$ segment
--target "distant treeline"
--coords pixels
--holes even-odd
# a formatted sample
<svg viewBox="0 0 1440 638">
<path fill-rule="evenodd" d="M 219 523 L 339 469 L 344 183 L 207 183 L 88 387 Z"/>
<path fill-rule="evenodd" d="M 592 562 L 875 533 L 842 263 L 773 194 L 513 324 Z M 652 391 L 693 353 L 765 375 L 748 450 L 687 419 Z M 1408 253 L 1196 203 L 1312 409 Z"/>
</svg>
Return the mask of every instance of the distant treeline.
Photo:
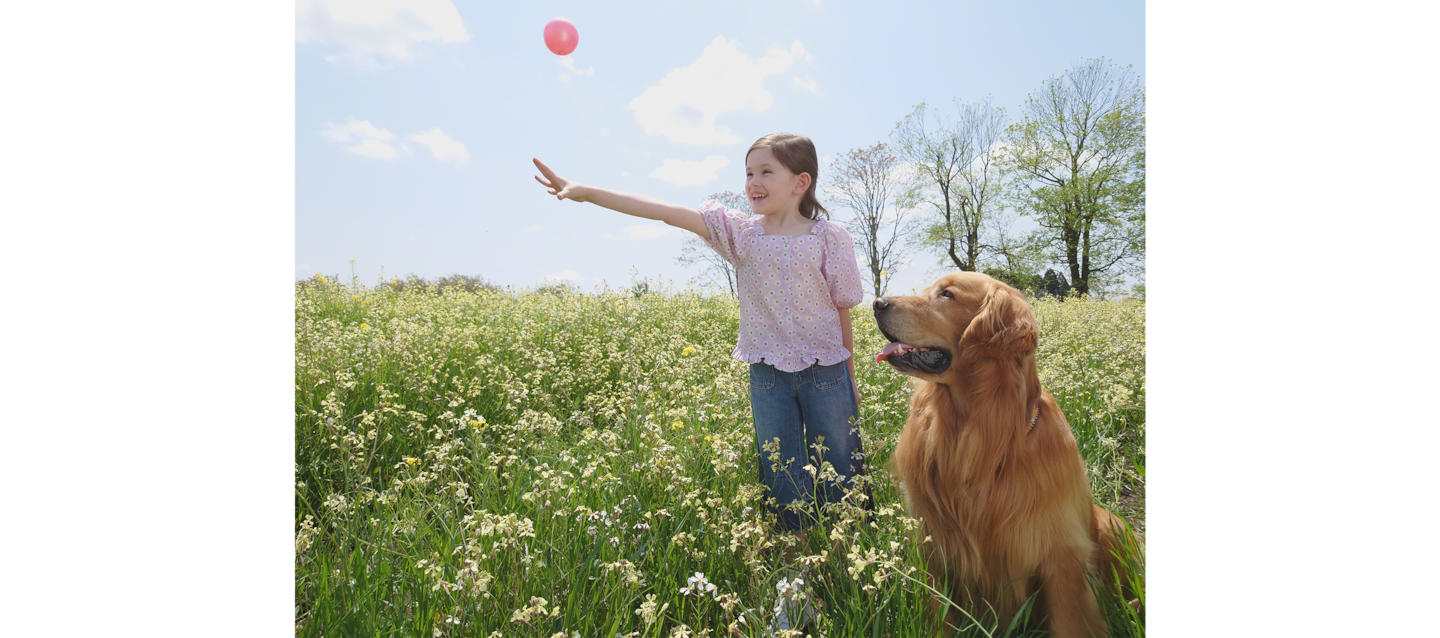
<svg viewBox="0 0 1440 638">
<path fill-rule="evenodd" d="M 389 290 L 399 293 L 408 290 L 442 295 L 446 290 L 456 290 L 471 293 L 482 291 L 502 292 L 505 288 L 487 280 L 482 276 L 454 274 L 431 281 L 410 273 L 402 279 L 395 278 L 377 285 L 372 288 Z M 341 281 L 337 275 L 326 276 L 318 273 L 310 278 L 296 282 L 297 287 L 304 288 Z M 360 286 L 357 280 L 352 280 L 352 286 Z M 566 287 L 562 283 L 560 287 Z"/>
<path fill-rule="evenodd" d="M 563 281 L 542 283 L 534 288 L 518 290 L 494 283 L 479 275 L 452 274 L 432 281 L 410 273 L 403 278 L 395 278 L 371 287 L 364 287 L 353 277 L 350 287 L 392 291 L 397 293 L 414 292 L 442 295 L 448 291 L 475 293 L 483 291 L 494 293 L 514 292 L 548 294 L 559 296 L 585 294 L 579 286 Z M 982 272 L 1021 290 L 1031 297 L 1053 297 L 1062 299 L 1078 292 L 1063 274 L 1053 269 L 1047 269 L 1043 275 L 1011 272 L 996 268 L 989 268 Z M 638 297 L 649 294 L 674 294 L 673 290 L 661 280 L 640 279 L 623 288 Z M 310 278 L 296 281 L 296 286 L 302 289 L 322 285 L 340 285 L 339 275 L 324 276 L 318 273 Z M 1144 284 L 1131 288 L 1127 297 L 1144 299 Z"/>
</svg>

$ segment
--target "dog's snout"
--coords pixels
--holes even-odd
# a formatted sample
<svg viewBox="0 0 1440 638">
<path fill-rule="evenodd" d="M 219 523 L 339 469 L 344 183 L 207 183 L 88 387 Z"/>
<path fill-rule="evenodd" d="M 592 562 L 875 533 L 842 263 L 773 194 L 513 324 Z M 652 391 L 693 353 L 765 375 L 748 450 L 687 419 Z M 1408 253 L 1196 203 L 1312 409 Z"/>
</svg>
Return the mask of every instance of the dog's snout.
<svg viewBox="0 0 1440 638">
<path fill-rule="evenodd" d="M 891 305 L 889 300 L 884 297 L 879 297 L 874 300 L 873 307 L 875 311 L 883 311 L 888 309 Z"/>
</svg>

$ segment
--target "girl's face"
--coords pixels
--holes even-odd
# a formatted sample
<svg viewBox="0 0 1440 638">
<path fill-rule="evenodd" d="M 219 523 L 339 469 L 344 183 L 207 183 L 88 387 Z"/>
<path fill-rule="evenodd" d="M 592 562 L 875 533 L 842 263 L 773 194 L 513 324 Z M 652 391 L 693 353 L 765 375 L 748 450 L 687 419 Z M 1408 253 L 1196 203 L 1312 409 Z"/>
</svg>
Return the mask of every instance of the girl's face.
<svg viewBox="0 0 1440 638">
<path fill-rule="evenodd" d="M 753 212 L 760 215 L 781 214 L 788 210 L 799 210 L 799 203 L 809 185 L 809 174 L 795 175 L 775 158 L 770 149 L 761 148 L 750 152 L 746 160 L 746 171 L 745 192 L 748 198 Z"/>
</svg>

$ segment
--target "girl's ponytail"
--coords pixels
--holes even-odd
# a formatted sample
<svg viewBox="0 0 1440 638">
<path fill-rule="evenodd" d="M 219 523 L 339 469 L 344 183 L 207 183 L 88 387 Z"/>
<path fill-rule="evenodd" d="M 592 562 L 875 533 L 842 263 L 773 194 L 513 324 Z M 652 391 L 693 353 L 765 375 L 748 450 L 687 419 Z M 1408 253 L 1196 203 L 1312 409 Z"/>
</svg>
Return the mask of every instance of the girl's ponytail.
<svg viewBox="0 0 1440 638">
<path fill-rule="evenodd" d="M 817 155 L 812 141 L 807 137 L 784 133 L 777 133 L 764 136 L 755 142 L 747 152 L 746 157 L 756 149 L 768 148 L 780 163 L 794 174 L 809 173 L 811 181 L 799 204 L 799 212 L 808 219 L 818 219 L 822 213 L 829 220 L 829 213 L 819 202 L 816 194 L 819 180 Z"/>
</svg>

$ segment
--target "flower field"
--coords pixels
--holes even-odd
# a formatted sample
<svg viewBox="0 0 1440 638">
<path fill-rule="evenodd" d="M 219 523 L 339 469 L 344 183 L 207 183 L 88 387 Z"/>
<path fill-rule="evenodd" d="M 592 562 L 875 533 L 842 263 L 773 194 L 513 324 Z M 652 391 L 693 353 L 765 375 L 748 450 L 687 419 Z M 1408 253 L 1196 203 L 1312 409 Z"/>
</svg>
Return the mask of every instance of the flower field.
<svg viewBox="0 0 1440 638">
<path fill-rule="evenodd" d="M 805 632 L 814 636 L 935 636 L 937 627 L 915 531 L 887 465 L 908 411 L 909 379 L 873 359 L 884 344 L 867 304 L 852 309 L 863 437 L 875 511 L 835 504 L 795 551 L 808 586 L 798 592 L 779 580 L 790 536 L 775 533 L 766 518 L 749 404 L 747 366 L 729 357 L 737 338 L 739 306 L 732 299 L 703 297 L 688 291 L 513 292 L 368 288 L 317 277 L 296 287 L 295 634 L 306 636 L 463 636 L 588 637 L 762 636 L 778 596 L 807 597 L 820 613 Z M 1145 360 L 1143 301 L 1033 300 L 1042 331 L 1038 353 L 1042 379 L 1063 407 L 1085 455 L 1097 501 L 1143 528 Z M 1144 635 L 1143 606 L 1105 599 L 1112 635 Z M 997 626 L 981 609 L 971 609 L 962 636 L 1039 635 L 1034 628 Z"/>
</svg>

